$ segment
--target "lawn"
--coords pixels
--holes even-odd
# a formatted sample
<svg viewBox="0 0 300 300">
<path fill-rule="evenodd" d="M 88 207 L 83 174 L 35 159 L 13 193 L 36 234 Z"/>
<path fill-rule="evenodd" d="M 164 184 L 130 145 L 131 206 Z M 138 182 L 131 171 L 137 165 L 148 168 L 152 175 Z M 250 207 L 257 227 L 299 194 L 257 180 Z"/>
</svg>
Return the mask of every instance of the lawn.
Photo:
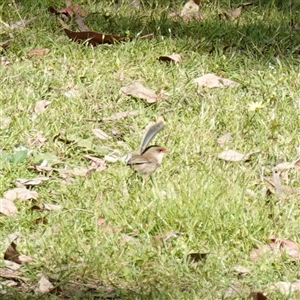
<svg viewBox="0 0 300 300">
<path fill-rule="evenodd" d="M 169 13 L 183 9 L 184 1 L 143 1 L 138 9 L 125 2 L 116 5 L 113 1 L 72 1 L 89 14 L 82 18 L 91 31 L 133 38 L 120 43 L 92 46 L 87 42 L 77 43 L 67 37 L 57 16 L 49 12 L 49 5 L 62 10 L 66 5 L 64 1 L 2 1 L 0 5 L 0 43 L 9 40 L 7 45 L 0 46 L 0 198 L 7 199 L 7 192 L 17 186 L 32 195 L 29 200 L 14 199 L 15 212 L 0 214 L 0 249 L 3 256 L 11 242 L 6 240 L 11 233 L 19 233 L 15 241 L 19 254 L 25 255 L 29 261 L 7 266 L 10 259 L 0 259 L 0 299 L 245 299 L 251 294 L 253 299 L 299 299 L 300 295 L 300 195 L 299 159 L 300 155 L 300 75 L 299 71 L 300 39 L 300 6 L 292 1 L 254 1 L 253 5 L 243 7 L 240 15 L 234 19 L 227 15 L 231 10 L 238 7 L 239 1 L 201 1 L 199 9 L 204 20 L 170 17 Z M 155 138 L 154 143 L 169 149 L 160 168 L 147 180 L 127 166 L 119 158 L 130 151 L 137 150 L 147 124 L 162 118 L 166 126 Z M 141 97 L 126 95 L 120 89 L 137 81 L 158 95 L 151 104 Z M 197 84 L 194 79 L 207 74 L 212 74 L 235 81 L 233 85 L 211 88 Z M 159 56 L 177 53 L 182 59 L 178 63 L 159 61 Z M 78 30 L 75 20 L 59 16 L 73 31 Z M 23 27 L 11 25 L 20 20 L 28 20 L 37 17 Z M 101 139 L 93 133 L 98 128 L 108 135 Z M 228 157 L 229 149 L 244 154 L 238 159 L 236 154 Z M 42 55 L 33 55 L 30 50 L 45 49 Z M 88 157 L 93 157 L 101 166 L 94 166 Z M 34 179 L 45 176 L 41 182 L 24 180 Z M 119 113 L 125 113 L 119 118 L 112 118 Z M 13 276 L 6 275 L 15 267 Z M 139 36 L 154 34 L 146 39 Z"/>
</svg>

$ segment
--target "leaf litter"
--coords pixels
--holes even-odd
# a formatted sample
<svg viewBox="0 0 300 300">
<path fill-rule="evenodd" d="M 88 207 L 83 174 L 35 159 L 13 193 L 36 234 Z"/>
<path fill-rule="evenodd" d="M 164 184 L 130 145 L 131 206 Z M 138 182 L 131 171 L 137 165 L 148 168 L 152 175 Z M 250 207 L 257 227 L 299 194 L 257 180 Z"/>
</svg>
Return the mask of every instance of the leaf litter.
<svg viewBox="0 0 300 300">
<path fill-rule="evenodd" d="M 17 199 L 20 200 L 37 200 L 38 196 L 38 193 L 35 191 L 29 190 L 25 188 L 14 188 L 9 190 L 8 190 L 2 195 L 7 199 L 13 201 Z"/>
<path fill-rule="evenodd" d="M 226 86 L 232 86 L 234 87 L 239 86 L 239 83 L 229 79 L 220 77 L 214 74 L 206 74 L 202 76 L 194 79 L 194 82 L 197 83 L 199 87 L 216 88 L 222 88 Z"/>
<path fill-rule="evenodd" d="M 162 56 L 159 56 L 158 60 L 160 61 L 167 62 L 172 62 L 177 63 L 181 61 L 181 57 L 180 54 L 172 53 L 174 54 Z"/>
<path fill-rule="evenodd" d="M 222 152 L 218 155 L 218 158 L 226 161 L 230 161 L 234 162 L 245 161 L 249 160 L 251 156 L 255 154 L 261 152 L 258 150 L 254 151 L 246 153 L 246 154 L 241 153 L 234 150 L 229 149 Z"/>
<path fill-rule="evenodd" d="M 152 104 L 160 100 L 160 96 L 159 96 L 153 91 L 152 90 L 145 87 L 139 82 L 135 82 L 131 84 L 121 88 L 120 92 L 125 95 L 140 99 L 145 100 L 147 103 Z"/>
</svg>

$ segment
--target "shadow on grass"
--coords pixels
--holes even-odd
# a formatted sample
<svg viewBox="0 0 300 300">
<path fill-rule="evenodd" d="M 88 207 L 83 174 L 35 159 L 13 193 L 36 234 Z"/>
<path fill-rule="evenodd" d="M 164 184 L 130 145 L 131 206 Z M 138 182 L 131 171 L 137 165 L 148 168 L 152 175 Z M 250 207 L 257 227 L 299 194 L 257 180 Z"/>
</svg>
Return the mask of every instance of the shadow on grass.
<svg viewBox="0 0 300 300">
<path fill-rule="evenodd" d="M 162 13 L 159 17 L 149 16 L 151 17 L 139 16 L 133 17 L 95 14 L 88 16 L 87 21 L 93 29 L 106 33 L 113 33 L 123 35 L 130 34 L 132 37 L 140 33 L 141 35 L 151 33 L 159 39 L 169 37 L 177 40 L 180 52 L 186 50 L 200 52 L 206 52 L 211 53 L 217 49 L 223 52 L 233 49 L 236 51 L 241 51 L 248 55 L 259 56 L 278 56 L 293 55 L 298 56 L 300 49 L 300 36 L 299 32 L 292 23 L 296 21 L 289 16 L 282 16 L 282 19 L 275 19 L 271 22 L 267 22 L 260 18 L 255 19 L 247 18 L 241 22 L 238 20 L 233 21 L 225 20 L 219 20 L 217 15 L 213 18 L 209 18 L 202 21 L 192 21 L 186 24 L 181 20 L 171 20 L 167 18 L 167 14 Z"/>
</svg>

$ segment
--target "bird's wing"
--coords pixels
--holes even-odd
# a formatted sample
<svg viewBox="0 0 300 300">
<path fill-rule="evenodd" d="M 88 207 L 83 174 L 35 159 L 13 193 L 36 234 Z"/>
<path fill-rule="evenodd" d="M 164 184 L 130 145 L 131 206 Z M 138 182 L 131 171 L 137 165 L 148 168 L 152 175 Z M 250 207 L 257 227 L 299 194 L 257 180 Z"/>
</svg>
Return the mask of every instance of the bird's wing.
<svg viewBox="0 0 300 300">
<path fill-rule="evenodd" d="M 150 127 L 146 132 L 143 138 L 139 148 L 140 154 L 141 152 L 142 154 L 146 147 L 149 143 L 155 136 L 155 135 L 165 127 L 163 123 L 161 122 Z"/>
<path fill-rule="evenodd" d="M 127 162 L 126 164 L 128 165 L 137 164 L 152 163 L 149 160 L 139 155 L 135 156 L 133 155 Z"/>
</svg>

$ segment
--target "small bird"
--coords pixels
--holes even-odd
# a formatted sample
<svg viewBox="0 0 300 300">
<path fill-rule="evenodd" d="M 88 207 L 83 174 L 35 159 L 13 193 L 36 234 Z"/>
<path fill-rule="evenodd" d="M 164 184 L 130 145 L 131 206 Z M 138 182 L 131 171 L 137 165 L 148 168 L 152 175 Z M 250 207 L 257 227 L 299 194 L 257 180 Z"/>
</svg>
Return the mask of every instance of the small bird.
<svg viewBox="0 0 300 300">
<path fill-rule="evenodd" d="M 126 164 L 131 166 L 136 172 L 147 175 L 152 173 L 161 165 L 164 155 L 169 151 L 163 147 L 155 145 L 150 146 L 146 147 L 148 144 L 154 137 L 158 132 L 165 128 L 162 123 L 157 123 L 149 128 L 146 132 L 142 140 L 138 153 L 133 153 L 129 159 Z"/>
</svg>

